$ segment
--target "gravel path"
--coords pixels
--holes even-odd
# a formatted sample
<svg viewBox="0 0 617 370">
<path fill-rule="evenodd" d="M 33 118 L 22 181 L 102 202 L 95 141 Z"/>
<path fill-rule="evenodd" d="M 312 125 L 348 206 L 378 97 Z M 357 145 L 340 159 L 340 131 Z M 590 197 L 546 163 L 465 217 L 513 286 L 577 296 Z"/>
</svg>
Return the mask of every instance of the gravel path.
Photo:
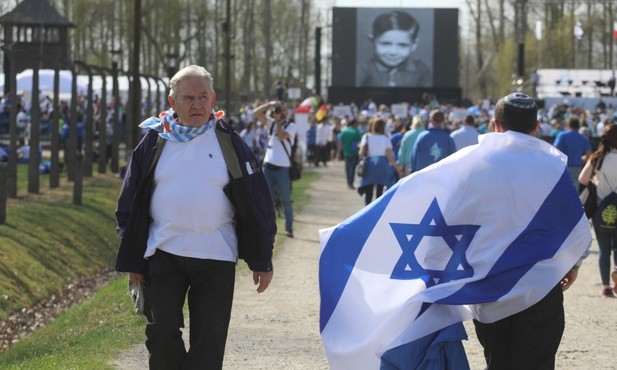
<svg viewBox="0 0 617 370">
<path fill-rule="evenodd" d="M 347 189 L 344 178 L 342 162 L 330 162 L 329 167 L 315 169 L 323 175 L 320 180 L 314 182 L 310 190 L 311 200 L 296 217 L 294 226 L 295 238 L 286 240 L 274 263 L 275 271 L 273 282 L 265 293 L 257 294 L 249 274 L 237 277 L 233 311 L 224 366 L 226 370 L 278 369 L 293 370 L 311 370 L 328 369 L 319 334 L 319 298 L 317 270 L 319 251 L 318 229 L 335 225 L 352 214 L 363 206 L 363 200 L 356 192 Z M 566 329 L 558 355 L 557 369 L 617 369 L 614 353 L 617 348 L 612 327 L 617 319 L 617 299 L 602 299 L 599 294 L 597 259 L 597 246 L 594 241 L 592 253 L 581 269 L 578 280 L 566 294 Z M 147 368 L 147 352 L 143 344 L 120 354 L 113 364 L 117 369 L 134 370 Z M 483 369 L 485 365 L 480 347 L 475 337 L 472 325 L 468 322 L 466 326 L 469 338 L 465 345 L 470 364 L 472 369 Z"/>
</svg>

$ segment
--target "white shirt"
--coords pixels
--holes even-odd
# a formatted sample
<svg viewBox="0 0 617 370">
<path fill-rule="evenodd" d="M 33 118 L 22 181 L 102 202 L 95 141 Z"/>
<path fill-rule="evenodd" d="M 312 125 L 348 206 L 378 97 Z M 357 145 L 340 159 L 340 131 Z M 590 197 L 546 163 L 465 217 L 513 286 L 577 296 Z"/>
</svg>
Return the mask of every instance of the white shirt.
<svg viewBox="0 0 617 370">
<path fill-rule="evenodd" d="M 325 145 L 327 144 L 332 131 L 331 126 L 328 122 L 322 122 L 317 125 L 316 130 L 316 144 L 319 145 Z"/>
<path fill-rule="evenodd" d="M 369 133 L 362 136 L 360 144 L 360 148 L 368 142 L 368 152 L 367 156 L 385 156 L 387 148 L 392 149 L 392 144 L 388 136 L 384 136 L 386 135 Z"/>
<path fill-rule="evenodd" d="M 296 126 L 292 121 L 283 125 L 284 131 L 288 133 L 289 139 L 282 142 L 281 141 L 276 134 L 276 124 L 274 120 L 268 117 L 267 127 L 268 133 L 272 133 L 269 137 L 267 149 L 264 156 L 264 162 L 281 167 L 290 167 L 291 164 L 289 156 L 291 155 L 292 143 L 294 142 L 296 133 Z"/>
<path fill-rule="evenodd" d="M 157 248 L 175 255 L 195 258 L 237 262 L 237 239 L 235 231 L 234 213 L 232 205 L 223 191 L 223 187 L 229 182 L 228 171 L 213 128 L 188 142 L 166 142 L 155 170 L 154 189 L 151 202 L 151 213 L 153 221 L 150 227 L 147 247 L 144 257 L 148 257 L 154 254 Z"/>
</svg>

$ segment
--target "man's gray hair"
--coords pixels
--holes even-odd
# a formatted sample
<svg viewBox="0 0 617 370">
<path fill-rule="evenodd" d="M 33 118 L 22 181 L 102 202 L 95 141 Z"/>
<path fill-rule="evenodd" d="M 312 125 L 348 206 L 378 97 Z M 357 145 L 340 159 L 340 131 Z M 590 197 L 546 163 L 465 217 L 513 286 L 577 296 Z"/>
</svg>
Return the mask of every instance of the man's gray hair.
<svg viewBox="0 0 617 370">
<path fill-rule="evenodd" d="M 210 88 L 210 92 L 214 92 L 213 84 L 213 80 L 212 76 L 204 67 L 196 65 L 190 65 L 180 70 L 173 76 L 169 82 L 169 86 L 170 90 L 169 95 L 176 99 L 177 87 L 178 83 L 192 77 L 200 77 L 204 78 L 207 82 Z"/>
</svg>

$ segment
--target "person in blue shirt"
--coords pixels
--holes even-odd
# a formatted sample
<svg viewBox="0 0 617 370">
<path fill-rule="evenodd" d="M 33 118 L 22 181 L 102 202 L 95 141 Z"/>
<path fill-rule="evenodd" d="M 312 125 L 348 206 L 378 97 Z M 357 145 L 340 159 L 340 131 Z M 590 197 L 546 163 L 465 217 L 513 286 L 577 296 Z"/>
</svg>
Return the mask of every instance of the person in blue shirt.
<svg viewBox="0 0 617 370">
<path fill-rule="evenodd" d="M 558 149 L 568 156 L 568 169 L 570 173 L 572 181 L 575 186 L 578 186 L 578 178 L 586 159 L 591 153 L 591 146 L 589 140 L 583 135 L 578 132 L 580 125 L 579 117 L 571 116 L 566 120 L 567 130 L 558 133 L 553 144 Z"/>
<path fill-rule="evenodd" d="M 307 160 L 309 163 L 313 163 L 315 159 L 317 154 L 316 135 L 317 122 L 312 120 L 309 128 L 306 133 L 307 149 Z"/>
<path fill-rule="evenodd" d="M 412 149 L 410 173 L 418 171 L 448 156 L 456 151 L 456 146 L 448 131 L 444 128 L 445 124 L 445 114 L 441 111 L 437 109 L 431 111 L 429 118 L 429 128 L 418 135 L 417 139 Z"/>
</svg>

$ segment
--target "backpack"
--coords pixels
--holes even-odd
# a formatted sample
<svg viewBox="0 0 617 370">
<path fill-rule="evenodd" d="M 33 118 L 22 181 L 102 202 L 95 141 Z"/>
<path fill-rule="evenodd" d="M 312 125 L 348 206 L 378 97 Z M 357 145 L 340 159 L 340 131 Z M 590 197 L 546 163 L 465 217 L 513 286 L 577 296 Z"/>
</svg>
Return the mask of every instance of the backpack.
<svg viewBox="0 0 617 370">
<path fill-rule="evenodd" d="M 595 213 L 593 218 L 593 222 L 597 229 L 599 231 L 612 234 L 617 234 L 617 193 L 613 192 L 607 196 L 599 203 L 598 208 Z"/>
<path fill-rule="evenodd" d="M 302 162 L 301 158 L 298 158 L 298 136 L 296 133 L 293 143 L 291 147 L 291 154 L 287 153 L 289 154 L 291 164 L 290 169 L 290 179 L 293 181 L 300 180 L 302 173 Z M 287 141 L 291 144 L 291 141 L 288 139 Z M 285 152 L 287 151 L 284 145 Z"/>
<path fill-rule="evenodd" d="M 604 233 L 617 234 L 617 194 L 614 188 L 611 193 L 604 198 L 602 200 L 598 205 L 598 207 L 593 217 L 593 222 L 597 230 Z"/>
</svg>

